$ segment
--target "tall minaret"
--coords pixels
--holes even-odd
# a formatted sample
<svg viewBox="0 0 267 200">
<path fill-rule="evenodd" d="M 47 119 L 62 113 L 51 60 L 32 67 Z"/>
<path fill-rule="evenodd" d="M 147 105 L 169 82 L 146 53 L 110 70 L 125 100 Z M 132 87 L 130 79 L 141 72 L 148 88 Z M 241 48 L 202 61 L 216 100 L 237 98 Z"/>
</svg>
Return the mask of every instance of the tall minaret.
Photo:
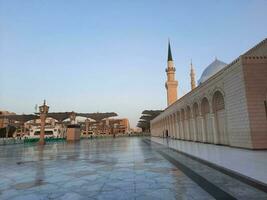
<svg viewBox="0 0 267 200">
<path fill-rule="evenodd" d="M 196 86 L 195 76 L 195 72 L 192 64 L 192 59 L 191 61 L 191 65 L 190 63 L 191 70 L 190 70 L 191 84 L 191 90 L 193 90 Z"/>
<path fill-rule="evenodd" d="M 168 42 L 168 56 L 166 72 L 167 74 L 167 80 L 165 84 L 165 85 L 167 92 L 167 104 L 168 106 L 175 102 L 177 99 L 177 91 L 178 81 L 175 80 L 175 70 L 176 70 L 174 66 L 171 51 L 170 42 Z"/>
</svg>

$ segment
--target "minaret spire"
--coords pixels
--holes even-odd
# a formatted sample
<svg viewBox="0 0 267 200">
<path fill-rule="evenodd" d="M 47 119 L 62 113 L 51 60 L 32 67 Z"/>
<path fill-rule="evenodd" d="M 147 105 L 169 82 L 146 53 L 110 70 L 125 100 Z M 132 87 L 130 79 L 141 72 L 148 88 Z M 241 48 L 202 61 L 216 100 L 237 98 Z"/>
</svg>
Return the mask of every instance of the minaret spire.
<svg viewBox="0 0 267 200">
<path fill-rule="evenodd" d="M 168 60 L 166 61 L 173 61 L 171 50 L 170 41 L 168 38 Z"/>
<path fill-rule="evenodd" d="M 191 67 L 190 71 L 191 83 L 191 90 L 192 90 L 196 87 L 195 74 L 194 68 L 193 67 L 192 60 L 191 58 L 190 69 Z"/>
<path fill-rule="evenodd" d="M 171 52 L 170 41 L 168 41 L 168 56 L 166 72 L 167 74 L 167 80 L 165 84 L 165 85 L 167 92 L 167 104 L 168 106 L 175 102 L 177 99 L 177 89 L 178 83 L 175 79 L 175 73 L 176 69 L 175 69 L 173 61 Z"/>
</svg>

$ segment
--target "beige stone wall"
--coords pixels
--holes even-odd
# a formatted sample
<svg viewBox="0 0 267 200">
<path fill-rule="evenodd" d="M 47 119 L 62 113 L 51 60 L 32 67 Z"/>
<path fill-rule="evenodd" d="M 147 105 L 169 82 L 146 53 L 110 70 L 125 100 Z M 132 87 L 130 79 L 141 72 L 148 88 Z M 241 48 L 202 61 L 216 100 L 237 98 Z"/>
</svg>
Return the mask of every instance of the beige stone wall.
<svg viewBox="0 0 267 200">
<path fill-rule="evenodd" d="M 223 126 L 227 140 L 228 145 L 247 148 L 252 148 L 250 133 L 250 127 L 246 101 L 246 94 L 242 66 L 240 60 L 237 61 L 202 84 L 181 98 L 171 105 L 155 119 L 151 121 L 152 129 L 152 135 L 159 136 L 163 136 L 163 132 L 167 130 L 170 137 L 174 138 L 220 144 L 224 144 L 226 143 L 219 134 L 221 132 L 217 123 L 218 120 L 224 122 Z M 218 91 L 222 93 L 225 103 L 225 108 L 223 112 L 224 119 L 219 118 L 219 114 L 216 114 L 213 108 L 213 96 L 216 91 Z M 195 103 L 198 105 L 199 115 L 198 117 L 194 117 L 193 104 Z M 205 97 L 208 101 L 208 104 L 205 104 L 207 108 L 204 108 L 203 100 Z M 159 125 L 160 124 L 152 125 L 155 123 L 161 123 L 163 120 L 163 126 Z M 180 115 L 180 122 L 177 116 Z M 190 107 L 190 112 L 187 111 Z"/>
<path fill-rule="evenodd" d="M 266 59 L 264 60 L 262 55 L 267 55 L 267 40 L 264 40 L 249 51 L 244 55 L 257 56 L 262 58 L 258 59 L 244 61 L 243 57 L 241 56 L 216 74 L 165 109 L 165 111 L 151 121 L 151 131 L 153 136 L 165 136 L 168 129 L 168 135 L 173 138 L 228 145 L 237 147 L 248 148 L 267 148 L 267 130 L 266 115 L 264 105 L 264 100 L 267 100 L 267 72 Z M 223 98 L 223 107 L 218 110 L 215 107 L 214 97 L 216 92 L 219 92 Z M 187 112 L 189 108 L 192 112 Z"/>
<path fill-rule="evenodd" d="M 225 72 L 225 76 L 223 77 L 224 81 L 224 86 L 226 110 L 226 132 L 228 133 L 229 141 L 229 145 L 234 146 L 248 148 L 252 148 L 250 133 L 250 127 L 248 114 L 246 96 L 244 80 L 243 71 L 242 66 L 240 60 L 233 65 L 233 67 L 228 68 Z"/>
<path fill-rule="evenodd" d="M 250 123 L 252 142 L 253 148 L 260 149 L 267 148 L 267 118 L 265 108 L 264 101 L 267 101 L 267 56 L 264 57 L 252 56 L 253 57 L 247 56 L 242 58 L 243 64 L 244 77 L 246 90 L 246 95 L 248 107 Z M 266 54 L 267 55 L 267 51 Z"/>
</svg>

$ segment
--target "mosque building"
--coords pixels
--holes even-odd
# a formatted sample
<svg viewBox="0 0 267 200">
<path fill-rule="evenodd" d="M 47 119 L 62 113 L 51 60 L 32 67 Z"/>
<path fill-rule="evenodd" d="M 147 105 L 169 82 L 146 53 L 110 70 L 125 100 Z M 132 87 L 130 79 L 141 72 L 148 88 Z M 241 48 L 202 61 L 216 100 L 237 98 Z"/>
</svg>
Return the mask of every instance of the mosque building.
<svg viewBox="0 0 267 200">
<path fill-rule="evenodd" d="M 264 40 L 240 56 L 229 64 L 224 63 L 216 58 L 203 72 L 199 80 L 197 86 L 196 84 L 194 68 L 191 61 L 191 68 L 190 72 L 191 82 L 191 91 L 179 98 L 177 94 L 178 83 L 175 79 L 175 69 L 172 57 L 170 43 L 168 47 L 168 56 L 166 72 L 168 77 L 165 85 L 167 92 L 167 108 L 150 122 L 151 135 L 159 137 L 170 137 L 174 139 L 185 140 L 206 143 L 218 144 L 251 149 L 267 149 L 267 39 Z"/>
</svg>

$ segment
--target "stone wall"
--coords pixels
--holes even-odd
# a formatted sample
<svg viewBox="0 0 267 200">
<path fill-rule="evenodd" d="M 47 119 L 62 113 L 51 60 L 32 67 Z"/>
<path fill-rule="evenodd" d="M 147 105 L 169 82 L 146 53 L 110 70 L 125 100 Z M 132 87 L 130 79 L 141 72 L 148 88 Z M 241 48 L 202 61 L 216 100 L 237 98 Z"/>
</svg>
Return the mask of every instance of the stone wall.
<svg viewBox="0 0 267 200">
<path fill-rule="evenodd" d="M 267 53 L 267 40 L 264 40 L 246 53 L 246 57 L 253 55 L 257 57 L 257 53 L 261 59 L 245 59 L 241 56 L 216 74 L 200 85 L 179 99 L 164 110 L 161 114 L 151 121 L 151 132 L 153 136 L 161 136 L 166 137 L 167 135 L 172 138 L 226 145 L 245 148 L 252 148 L 256 149 L 263 148 L 267 148 L 267 120 L 263 101 L 267 100 L 267 71 L 266 60 L 263 55 Z M 216 108 L 215 96 L 220 96 L 220 103 L 219 108 Z"/>
<path fill-rule="evenodd" d="M 261 57 L 255 56 L 251 57 L 247 56 L 242 58 L 243 64 L 244 75 L 246 91 L 246 96 L 248 107 L 250 123 L 251 131 L 252 142 L 253 148 L 260 149 L 267 148 L 267 114 L 265 108 L 264 101 L 267 101 L 267 57 Z"/>
</svg>

